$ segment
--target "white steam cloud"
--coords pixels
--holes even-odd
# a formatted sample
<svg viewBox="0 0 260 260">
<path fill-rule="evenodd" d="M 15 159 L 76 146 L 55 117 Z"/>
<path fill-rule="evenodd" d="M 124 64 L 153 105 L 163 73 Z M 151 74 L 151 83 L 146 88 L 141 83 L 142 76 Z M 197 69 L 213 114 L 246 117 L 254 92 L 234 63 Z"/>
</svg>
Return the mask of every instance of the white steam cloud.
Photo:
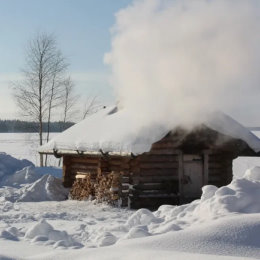
<svg viewBox="0 0 260 260">
<path fill-rule="evenodd" d="M 235 115 L 236 111 L 240 111 L 253 106 L 259 109 L 260 87 L 260 1 L 256 0 L 139 0 L 117 13 L 115 25 L 112 32 L 112 49 L 105 57 L 105 62 L 111 65 L 113 73 L 112 81 L 118 98 L 123 107 L 134 114 L 140 122 L 148 122 L 160 121 L 166 124 L 189 124 L 201 119 L 209 112 L 219 110 Z"/>
</svg>

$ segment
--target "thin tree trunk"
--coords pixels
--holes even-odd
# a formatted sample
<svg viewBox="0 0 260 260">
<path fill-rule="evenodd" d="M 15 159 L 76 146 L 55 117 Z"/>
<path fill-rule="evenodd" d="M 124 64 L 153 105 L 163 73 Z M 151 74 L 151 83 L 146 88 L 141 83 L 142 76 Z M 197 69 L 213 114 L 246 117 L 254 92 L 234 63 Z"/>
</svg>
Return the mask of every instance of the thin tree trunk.
<svg viewBox="0 0 260 260">
<path fill-rule="evenodd" d="M 43 87 L 42 80 L 42 56 L 41 54 L 40 60 L 39 77 L 39 132 L 40 142 L 40 146 L 42 146 L 43 142 L 43 125 L 42 118 L 43 120 L 42 109 L 42 85 Z M 40 154 L 40 167 L 43 167 L 43 156 L 44 155 Z"/>
</svg>

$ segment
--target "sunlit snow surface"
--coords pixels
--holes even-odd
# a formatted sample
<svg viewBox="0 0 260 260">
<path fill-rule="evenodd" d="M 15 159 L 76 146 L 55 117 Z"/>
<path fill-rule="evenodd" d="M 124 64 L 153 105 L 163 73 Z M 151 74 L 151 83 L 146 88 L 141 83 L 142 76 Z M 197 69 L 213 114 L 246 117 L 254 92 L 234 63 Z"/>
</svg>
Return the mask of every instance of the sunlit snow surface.
<svg viewBox="0 0 260 260">
<path fill-rule="evenodd" d="M 39 155 L 37 151 L 37 150 L 39 146 L 39 135 L 36 133 L 0 133 L 0 152 L 4 152 L 13 156 L 16 158 L 21 159 L 25 159 L 29 160 L 35 164 L 36 165 L 40 164 L 39 163 Z M 51 164 L 53 165 L 57 165 L 58 161 L 59 160 L 55 159 L 53 156 L 49 158 Z M 53 138 L 58 133 L 51 133 L 49 138 Z M 46 138 L 46 134 L 44 134 L 44 138 Z"/>
</svg>

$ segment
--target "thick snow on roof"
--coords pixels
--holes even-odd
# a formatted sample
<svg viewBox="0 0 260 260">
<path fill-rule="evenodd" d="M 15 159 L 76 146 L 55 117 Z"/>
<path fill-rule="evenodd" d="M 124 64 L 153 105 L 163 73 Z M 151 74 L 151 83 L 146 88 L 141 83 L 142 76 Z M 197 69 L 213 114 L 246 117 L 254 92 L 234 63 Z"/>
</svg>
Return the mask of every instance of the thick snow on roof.
<svg viewBox="0 0 260 260">
<path fill-rule="evenodd" d="M 145 126 L 137 125 L 133 116 L 123 109 L 118 111 L 115 106 L 105 108 L 68 129 L 62 133 L 54 137 L 51 141 L 39 148 L 39 152 L 50 152 L 54 149 L 56 150 L 90 152 L 95 153 L 100 151 L 123 154 L 140 154 L 149 151 L 153 143 L 161 139 L 170 131 L 169 126 L 165 126 L 151 123 Z M 230 117 L 221 112 L 217 112 L 208 117 L 208 118 L 204 124 L 216 131 L 232 137 L 242 139 L 256 152 L 260 151 L 260 139 L 240 124 Z"/>
<path fill-rule="evenodd" d="M 123 153 L 130 154 L 130 153 L 139 154 L 150 150 L 151 144 L 164 137 L 169 130 L 157 125 L 143 127 L 137 126 L 133 117 L 124 110 L 117 111 L 116 106 L 105 108 L 98 112 L 88 117 L 82 121 L 56 136 L 49 142 L 40 148 L 39 152 L 53 151 L 53 149 L 62 150 L 74 150 L 92 152 L 99 152 L 100 148 L 104 152 L 111 152 L 123 154 Z"/>
<path fill-rule="evenodd" d="M 249 146 L 251 148 L 256 152 L 260 152 L 260 139 L 255 135 L 248 129 L 229 116 L 221 112 L 216 112 L 210 115 L 205 123 L 208 127 L 225 135 L 230 136 L 234 138 L 240 139 L 246 142 Z"/>
</svg>

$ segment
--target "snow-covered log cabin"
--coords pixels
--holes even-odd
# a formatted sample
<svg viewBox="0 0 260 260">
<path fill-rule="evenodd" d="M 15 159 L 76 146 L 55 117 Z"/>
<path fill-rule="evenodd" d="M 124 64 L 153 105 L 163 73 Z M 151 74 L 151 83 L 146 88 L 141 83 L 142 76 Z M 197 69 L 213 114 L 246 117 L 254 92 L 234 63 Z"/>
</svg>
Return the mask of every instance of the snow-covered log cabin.
<svg viewBox="0 0 260 260">
<path fill-rule="evenodd" d="M 40 148 L 39 152 L 45 154 L 53 154 L 57 157 L 63 157 L 63 186 L 71 188 L 71 197 L 75 199 L 85 199 L 90 198 L 132 208 L 155 208 L 162 204 L 181 204 L 200 197 L 202 186 L 209 184 L 220 186 L 227 185 L 232 179 L 232 161 L 239 156 L 260 156 L 260 140 L 254 134 L 230 117 L 220 112 L 212 114 L 205 122 L 199 123 L 188 130 L 180 126 L 171 128 L 153 123 L 144 127 L 134 125 L 131 116 L 115 107 L 107 107 L 70 128 L 58 135 L 48 143 Z"/>
</svg>

